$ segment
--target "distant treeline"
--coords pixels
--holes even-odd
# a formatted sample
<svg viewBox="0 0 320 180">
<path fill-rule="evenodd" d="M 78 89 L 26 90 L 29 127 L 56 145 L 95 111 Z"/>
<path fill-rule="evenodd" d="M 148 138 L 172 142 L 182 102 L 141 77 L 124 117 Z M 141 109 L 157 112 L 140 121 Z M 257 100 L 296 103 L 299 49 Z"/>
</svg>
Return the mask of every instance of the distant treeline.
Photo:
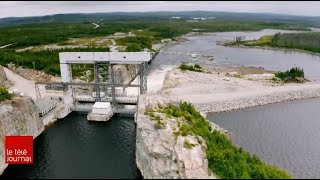
<svg viewBox="0 0 320 180">
<path fill-rule="evenodd" d="M 265 47 L 263 46 L 280 48 L 297 49 L 304 50 L 313 52 L 320 53 L 320 32 L 309 32 L 307 33 L 283 33 L 285 34 L 278 33 L 274 35 L 268 35 L 264 36 L 257 40 L 246 40 L 248 41 L 239 40 L 238 41 L 239 37 L 236 37 L 234 42 L 228 42 L 224 44 L 226 45 L 235 45 L 254 46 L 258 46 Z"/>
<path fill-rule="evenodd" d="M 279 14 L 257 13 L 238 13 L 232 12 L 210 11 L 160 11 L 156 12 L 120 12 L 98 13 L 84 13 L 60 14 L 43 16 L 23 17 L 14 17 L 4 18 L 0 19 L 0 27 L 19 25 L 23 24 L 38 23 L 65 23 L 88 22 L 96 22 L 102 19 L 107 22 L 110 23 L 122 21 L 135 20 L 147 21 L 150 20 L 154 21 L 161 20 L 167 20 L 173 17 L 181 17 L 181 19 L 189 19 L 195 17 L 207 17 L 205 18 L 213 17 L 217 20 L 230 21 L 256 21 L 265 22 L 288 23 L 292 23 L 301 24 L 307 27 L 320 27 L 320 17 L 316 17 L 291 15 Z"/>
<path fill-rule="evenodd" d="M 298 33 L 282 34 L 278 33 L 274 35 L 270 44 L 270 46 L 275 47 L 282 47 L 289 48 L 300 49 L 315 52 L 319 52 L 320 54 L 320 33 L 318 32 L 315 32 L 311 33 Z"/>
</svg>

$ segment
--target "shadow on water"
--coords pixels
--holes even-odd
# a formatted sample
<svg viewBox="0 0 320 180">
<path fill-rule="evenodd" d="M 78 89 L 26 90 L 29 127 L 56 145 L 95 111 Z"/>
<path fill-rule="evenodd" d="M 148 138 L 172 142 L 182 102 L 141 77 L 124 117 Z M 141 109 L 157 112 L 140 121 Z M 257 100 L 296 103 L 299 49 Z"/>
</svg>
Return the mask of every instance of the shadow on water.
<svg viewBox="0 0 320 180">
<path fill-rule="evenodd" d="M 115 116 L 108 122 L 88 122 L 86 118 L 87 113 L 73 112 L 65 118 L 56 122 L 55 124 L 48 128 L 39 136 L 34 140 L 34 164 L 30 165 L 9 165 L 2 175 L 1 178 L 111 178 L 142 179 L 141 174 L 136 166 L 135 159 L 135 124 L 133 118 Z"/>
</svg>

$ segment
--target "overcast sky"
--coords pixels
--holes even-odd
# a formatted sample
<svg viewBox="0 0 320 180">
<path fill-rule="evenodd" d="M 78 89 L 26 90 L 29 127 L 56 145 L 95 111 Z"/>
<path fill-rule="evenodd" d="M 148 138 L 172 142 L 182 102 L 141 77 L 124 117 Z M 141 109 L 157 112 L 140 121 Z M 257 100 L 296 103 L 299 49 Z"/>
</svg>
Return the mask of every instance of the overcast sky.
<svg viewBox="0 0 320 180">
<path fill-rule="evenodd" d="M 224 1 L 174 1 L 1 1 L 0 4 L 1 9 L 0 14 L 0 18 L 7 17 L 35 16 L 65 13 L 81 13 L 104 12 L 134 12 L 157 11 L 185 11 L 196 10 L 217 11 L 240 12 L 247 12 L 276 13 L 296 15 L 316 16 L 320 16 L 320 2 L 314 1 L 292 1 L 294 2 L 286 1 Z"/>
</svg>

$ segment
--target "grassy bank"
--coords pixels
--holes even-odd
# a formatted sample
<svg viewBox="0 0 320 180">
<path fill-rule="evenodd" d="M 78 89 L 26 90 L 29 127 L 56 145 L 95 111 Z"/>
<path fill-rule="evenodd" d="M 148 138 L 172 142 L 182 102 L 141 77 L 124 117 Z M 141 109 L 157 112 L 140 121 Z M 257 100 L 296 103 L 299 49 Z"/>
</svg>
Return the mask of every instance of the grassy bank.
<svg viewBox="0 0 320 180">
<path fill-rule="evenodd" d="M 177 117 L 186 119 L 183 123 L 179 123 L 179 129 L 175 131 L 175 135 L 180 136 L 192 135 L 201 136 L 206 142 L 207 147 L 206 152 L 207 158 L 209 162 L 209 169 L 221 178 L 225 179 L 226 178 L 254 179 L 293 178 L 284 171 L 274 166 L 268 165 L 261 161 L 259 157 L 250 154 L 241 148 L 234 145 L 232 143 L 225 135 L 216 130 L 212 130 L 210 123 L 197 111 L 193 105 L 185 102 L 180 102 L 178 106 L 171 104 L 164 107 L 160 105 L 158 110 L 149 110 L 147 114 L 154 116 L 153 111 L 160 112 L 166 114 L 168 118 Z M 161 128 L 164 126 L 161 122 L 159 116 L 156 124 L 157 128 Z M 185 146 L 191 148 L 190 144 L 186 143 Z"/>
<path fill-rule="evenodd" d="M 257 40 L 241 41 L 236 42 L 226 43 L 226 45 L 239 45 L 250 46 L 271 47 L 277 48 L 296 49 L 303 50 L 318 53 L 320 53 L 320 33 L 318 32 L 313 32 L 311 33 L 292 33 L 284 34 L 278 33 L 273 36 L 264 36 Z"/>
<path fill-rule="evenodd" d="M 186 64 L 181 64 L 178 68 L 183 71 L 190 71 L 199 72 L 203 72 L 203 71 L 202 67 L 198 64 L 193 64 L 195 65 L 191 64 L 190 65 Z"/>
<path fill-rule="evenodd" d="M 8 91 L 4 86 L 0 85 L 0 102 L 3 101 L 12 99 L 13 95 L 8 92 Z"/>
</svg>

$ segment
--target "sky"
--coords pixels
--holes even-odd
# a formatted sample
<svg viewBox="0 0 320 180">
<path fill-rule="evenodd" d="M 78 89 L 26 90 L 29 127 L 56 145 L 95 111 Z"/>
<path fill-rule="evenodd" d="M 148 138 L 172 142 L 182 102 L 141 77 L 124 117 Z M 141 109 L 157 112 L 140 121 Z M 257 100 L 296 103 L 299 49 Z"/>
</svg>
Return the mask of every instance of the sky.
<svg viewBox="0 0 320 180">
<path fill-rule="evenodd" d="M 0 5 L 1 9 L 0 14 L 0 18 L 7 17 L 14 17 L 35 16 L 70 13 L 83 13 L 106 12 L 135 12 L 158 11 L 187 11 L 194 10 L 215 11 L 238 12 L 252 12 L 285 14 L 311 16 L 320 16 L 320 1 L 246 1 L 0 1 Z"/>
</svg>

